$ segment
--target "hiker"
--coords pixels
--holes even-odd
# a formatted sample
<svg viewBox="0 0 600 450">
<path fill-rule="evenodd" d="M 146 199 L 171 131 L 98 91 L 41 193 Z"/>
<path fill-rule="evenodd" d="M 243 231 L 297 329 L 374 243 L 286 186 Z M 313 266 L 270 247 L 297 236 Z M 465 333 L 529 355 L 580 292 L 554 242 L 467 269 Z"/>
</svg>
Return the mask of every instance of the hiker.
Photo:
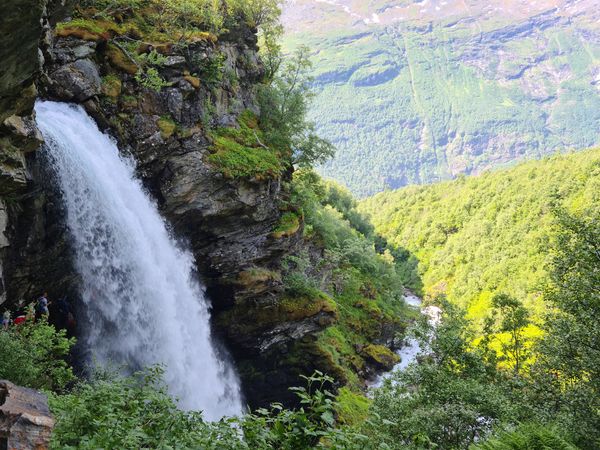
<svg viewBox="0 0 600 450">
<path fill-rule="evenodd" d="M 22 315 L 18 316 L 14 319 L 13 323 L 15 326 L 26 322 L 27 318 L 25 315 Z"/>
<path fill-rule="evenodd" d="M 2 328 L 6 331 L 9 327 L 11 320 L 11 314 L 9 310 L 5 310 L 4 314 L 3 312 L 2 324 Z"/>
<path fill-rule="evenodd" d="M 59 314 L 59 319 L 61 326 L 65 328 L 70 331 L 74 330 L 76 324 L 74 316 L 71 310 L 71 306 L 65 295 L 57 301 L 57 307 Z"/>
<path fill-rule="evenodd" d="M 36 308 L 36 320 L 38 320 L 45 315 L 46 319 L 49 315 L 49 309 L 48 307 L 50 303 L 47 299 L 48 295 L 46 291 L 37 301 Z"/>
</svg>

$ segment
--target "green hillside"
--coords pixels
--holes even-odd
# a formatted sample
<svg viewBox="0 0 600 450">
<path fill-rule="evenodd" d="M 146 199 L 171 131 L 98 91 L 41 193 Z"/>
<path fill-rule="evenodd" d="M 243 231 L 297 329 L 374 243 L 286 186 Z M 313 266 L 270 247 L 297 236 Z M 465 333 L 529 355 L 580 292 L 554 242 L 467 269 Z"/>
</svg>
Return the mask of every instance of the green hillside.
<svg viewBox="0 0 600 450">
<path fill-rule="evenodd" d="M 514 168 L 427 186 L 412 186 L 392 192 L 381 193 L 360 203 L 360 211 L 370 215 L 377 231 L 393 245 L 407 249 L 418 259 L 418 271 L 422 277 L 425 294 L 446 293 L 451 301 L 467 308 L 473 319 L 482 319 L 491 307 L 491 296 L 497 292 L 505 292 L 523 300 L 530 309 L 540 311 L 541 282 L 545 279 L 544 265 L 548 252 L 548 242 L 553 221 L 551 206 L 555 202 L 576 213 L 600 202 L 600 148 L 573 154 L 546 158 L 541 161 L 524 163 Z"/>
<path fill-rule="evenodd" d="M 491 6 L 471 1 L 464 3 L 451 2 L 436 13 L 431 6 L 449 2 L 409 2 L 397 0 L 357 2 L 351 1 L 320 3 L 308 0 L 288 4 L 285 18 L 287 26 L 286 46 L 291 49 L 303 43 L 314 49 L 313 60 L 317 94 L 311 111 L 322 135 L 338 147 L 337 157 L 322 167 L 322 173 L 347 185 L 355 193 L 362 196 L 410 184 L 433 182 L 452 178 L 460 174 L 475 174 L 519 160 L 537 158 L 563 150 L 587 148 L 599 144 L 600 104 L 598 81 L 600 74 L 600 35 L 594 2 L 579 2 L 577 12 L 569 5 L 555 9 L 556 2 L 538 2 L 527 7 L 507 4 L 506 10 L 520 9 L 518 16 L 493 10 Z M 375 12 L 380 23 L 365 23 Z M 348 12 L 367 19 L 346 18 Z"/>
</svg>

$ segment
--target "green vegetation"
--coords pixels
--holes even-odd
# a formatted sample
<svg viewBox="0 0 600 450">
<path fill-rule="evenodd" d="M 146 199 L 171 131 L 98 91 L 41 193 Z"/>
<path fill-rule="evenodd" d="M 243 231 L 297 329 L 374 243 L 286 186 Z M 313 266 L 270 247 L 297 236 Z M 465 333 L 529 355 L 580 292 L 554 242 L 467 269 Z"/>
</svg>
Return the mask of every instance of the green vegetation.
<svg viewBox="0 0 600 450">
<path fill-rule="evenodd" d="M 284 192 L 279 220 L 273 227 L 270 239 L 303 238 L 303 248 L 285 259 L 282 269 L 250 267 L 231 282 L 260 290 L 264 283 L 283 282 L 285 293 L 278 303 L 230 309 L 221 315 L 242 336 L 289 321 L 315 320 L 325 329 L 314 338 L 296 341 L 277 362 L 300 368 L 306 359 L 328 372 L 301 377 L 306 386 L 294 388 L 299 406 L 293 410 L 278 404 L 213 423 L 204 422 L 201 412 L 180 411 L 163 384 L 161 367 L 147 368 L 131 376 L 100 372 L 85 380 L 76 380 L 66 358 L 74 342 L 45 322 L 29 323 L 0 331 L 0 377 L 49 391 L 51 408 L 57 419 L 51 447 L 58 449 L 139 448 L 297 450 L 316 448 L 355 450 L 445 449 L 597 449 L 600 445 L 600 277 L 600 149 L 552 158 L 469 179 L 384 193 L 358 204 L 346 189 L 320 178 L 310 167 L 332 155 L 332 145 L 316 136 L 314 124 L 308 119 L 310 75 L 306 48 L 285 61 L 276 38 L 282 33 L 276 22 L 278 4 L 271 0 L 104 0 L 82 2 L 76 19 L 57 28 L 60 34 L 107 42 L 106 53 L 114 69 L 127 72 L 145 87 L 161 90 L 160 67 L 164 57 L 174 47 L 184 54 L 186 45 L 197 39 L 213 39 L 242 20 L 260 28 L 267 73 L 260 90 L 261 114 L 241 113 L 237 126 L 213 129 L 210 161 L 225 177 L 261 180 L 280 178 Z M 421 139 L 429 143 L 407 167 L 419 167 L 415 180 L 448 175 L 436 138 L 459 118 L 440 118 L 430 112 L 467 107 L 474 117 L 490 109 L 492 120 L 504 123 L 514 116 L 515 99 L 494 85 L 475 85 L 468 66 L 457 68 L 437 46 L 421 46 L 421 33 L 392 35 L 390 30 L 379 37 L 405 58 L 409 70 L 400 70 L 398 57 L 385 62 L 386 53 L 371 54 L 378 65 L 353 68 L 348 78 L 362 89 L 411 77 L 412 99 L 421 112 L 410 132 L 432 134 Z M 389 348 L 415 322 L 411 332 L 426 352 L 404 371 L 396 373 L 368 399 L 364 395 L 364 380 L 376 369 L 390 369 L 398 358 Z M 405 285 L 426 296 L 426 302 L 442 307 L 442 321 L 435 328 L 403 301 Z M 209 86 L 221 81 L 222 58 L 217 57 L 185 76 Z M 455 79 L 460 89 L 448 85 L 443 98 L 425 90 L 444 81 L 424 82 L 425 76 L 438 70 Z M 164 139 L 183 132 L 169 116 L 156 119 Z M 105 73 L 102 86 L 107 96 L 120 95 L 119 77 Z M 471 142 L 482 123 L 477 120 L 463 124 L 465 142 Z M 371 49 L 367 32 L 365 47 L 353 56 L 359 63 Z M 416 107 L 400 95 L 393 100 L 403 108 Z M 152 51 L 138 50 L 139 43 L 158 43 Z M 557 36 L 559 47 L 574 43 L 566 36 Z M 521 129 L 509 124 L 503 129 L 508 135 Z M 570 63 L 587 71 L 584 59 Z"/>
<path fill-rule="evenodd" d="M 544 263 L 548 250 L 553 221 L 551 205 L 557 201 L 569 210 L 576 211 L 599 201 L 600 185 L 600 150 L 589 150 L 580 153 L 549 158 L 538 162 L 529 162 L 510 169 L 428 186 L 413 186 L 398 191 L 382 193 L 361 203 L 359 210 L 372 218 L 376 230 L 392 245 L 401 247 L 411 252 L 418 261 L 417 271 L 423 277 L 423 293 L 431 297 L 444 292 L 450 301 L 466 309 L 470 318 L 475 320 L 481 329 L 491 307 L 494 293 L 504 293 L 521 300 L 532 316 L 532 320 L 537 321 L 545 311 L 541 284 L 547 277 Z"/>
<path fill-rule="evenodd" d="M 480 445 L 472 446 L 471 450 L 573 450 L 577 450 L 576 446 L 569 442 L 561 436 L 561 432 L 548 427 L 541 426 L 534 424 L 520 425 L 516 430 L 504 432 L 497 437 L 489 440 Z"/>
<path fill-rule="evenodd" d="M 276 27 L 279 14 L 278 3 L 272 0 L 232 1 L 193 0 L 86 0 L 78 3 L 73 20 L 56 25 L 57 36 L 67 37 L 71 36 L 85 40 L 109 42 L 106 52 L 109 60 L 115 69 L 135 76 L 136 81 L 146 88 L 158 91 L 169 85 L 162 77 L 160 70 L 166 60 L 165 55 L 178 54 L 185 56 L 194 67 L 194 73 L 187 75 L 195 88 L 201 78 L 209 86 L 222 77 L 222 55 L 203 61 L 192 61 L 187 46 L 199 41 L 216 42 L 219 35 L 238 25 L 238 20 L 244 20 L 251 26 L 259 26 L 266 30 Z"/>
<path fill-rule="evenodd" d="M 38 389 L 61 391 L 75 379 L 72 369 L 67 362 L 67 358 L 76 340 L 67 338 L 64 330 L 58 331 L 52 326 L 43 321 L 35 322 L 28 320 L 19 326 L 13 326 L 6 330 L 0 331 L 0 379 L 7 379 L 16 384 Z"/>
<path fill-rule="evenodd" d="M 307 114 L 310 104 L 312 79 L 308 74 L 311 64 L 308 58 L 308 48 L 301 47 L 292 57 L 284 59 L 278 46 L 267 46 L 263 52 L 269 66 L 267 72 L 266 84 L 259 92 L 259 101 L 261 108 L 261 120 L 263 124 L 266 138 L 275 148 L 290 149 L 292 164 L 298 167 L 306 168 L 318 164 L 322 164 L 333 156 L 335 149 L 329 142 L 319 137 L 315 131 L 315 124 L 307 119 Z"/>
<path fill-rule="evenodd" d="M 326 292 L 337 305 L 337 321 L 320 335 L 317 345 L 328 356 L 331 366 L 329 373 L 338 375 L 353 391 L 360 392 L 363 374 L 368 367 L 391 368 L 397 360 L 396 355 L 381 345 L 374 345 L 376 341 L 389 341 L 405 329 L 417 313 L 407 308 L 403 300 L 404 289 L 397 272 L 397 266 L 389 250 L 378 248 L 376 239 L 366 221 L 356 210 L 356 202 L 346 190 L 335 184 L 323 181 L 314 171 L 300 170 L 294 174 L 290 203 L 300 210 L 305 222 L 304 235 L 309 247 L 314 249 L 287 258 L 283 281 L 289 293 L 295 296 L 311 292 Z"/>
<path fill-rule="evenodd" d="M 305 44 L 314 50 L 311 57 L 317 89 L 310 116 L 318 125 L 318 132 L 338 148 L 337 156 L 320 169 L 322 174 L 343 183 L 360 197 L 407 185 L 440 181 L 462 173 L 471 174 L 523 160 L 536 158 L 567 149 L 583 149 L 600 143 L 597 133 L 600 107 L 595 71 L 600 55 L 598 42 L 587 37 L 598 34 L 598 24 L 586 19 L 593 13 L 591 4 L 582 15 L 567 20 L 531 18 L 517 19 L 500 13 L 487 16 L 486 4 L 472 4 L 468 10 L 456 5 L 444 6 L 435 18 L 420 19 L 401 13 L 404 18 L 393 25 L 382 17 L 393 15 L 395 7 L 408 8 L 408 2 L 390 0 L 353 3 L 350 8 L 367 18 L 376 12 L 382 19 L 382 25 L 351 23 L 342 8 L 305 0 L 299 0 L 286 6 L 290 11 L 287 25 L 292 30 L 285 38 L 285 47 L 289 52 Z M 482 33 L 475 41 L 473 32 Z M 543 20 L 544 25 L 535 24 L 535 20 Z M 476 32 L 473 23 L 482 28 Z"/>
<path fill-rule="evenodd" d="M 438 297 L 437 301 L 443 308 L 442 322 L 434 329 L 423 319 L 413 333 L 429 350 L 420 362 L 396 374 L 375 392 L 372 403 L 344 387 L 336 398 L 328 389 L 333 379 L 319 374 L 306 378 L 307 388 L 294 388 L 300 399 L 300 408 L 291 411 L 279 405 L 215 423 L 204 423 L 199 414 L 180 412 L 162 387 L 159 370 L 150 370 L 130 378 L 100 377 L 76 387 L 71 393 L 52 397 L 52 407 L 59 420 L 53 438 L 54 448 L 168 448 L 174 446 L 181 448 L 274 449 L 300 450 L 314 448 L 357 450 L 462 449 L 482 450 L 527 449 L 596 449 L 600 443 L 598 351 L 595 346 L 600 328 L 600 299 L 597 292 L 600 239 L 599 229 L 600 210 L 597 203 L 574 215 L 557 208 L 554 214 L 551 256 L 546 263 L 549 276 L 545 291 L 556 307 L 549 314 L 543 341 L 535 346 L 536 362 L 517 371 L 504 369 L 497 364 L 497 354 L 486 338 L 476 344 L 472 324 L 463 310 Z M 510 317 L 506 310 L 515 301 L 503 296 L 495 301 L 499 314 Z M 565 337 L 566 327 L 574 332 Z"/>
<path fill-rule="evenodd" d="M 217 128 L 212 135 L 214 142 L 209 159 L 227 178 L 248 178 L 263 179 L 276 178 L 280 176 L 285 167 L 282 155 L 272 148 L 263 143 L 265 139 L 263 132 L 259 129 L 257 117 L 248 110 L 238 118 L 239 128 Z"/>
<path fill-rule="evenodd" d="M 275 449 L 295 450 L 314 448 L 344 449 L 349 447 L 354 439 L 361 439 L 350 431 L 343 433 L 334 427 L 336 402 L 333 395 L 326 387 L 334 380 L 319 373 L 304 378 L 308 386 L 294 389 L 301 406 L 298 410 L 288 410 L 277 404 L 272 405 L 271 409 L 261 409 L 238 418 L 231 418 L 212 423 L 204 422 L 199 412 L 181 412 L 163 387 L 160 368 L 154 368 L 125 378 L 114 374 L 101 374 L 92 381 L 80 384 L 70 394 L 51 397 L 51 406 L 58 419 L 52 438 L 52 449 L 86 449 L 113 448 L 136 450 L 142 448 L 214 449 L 241 450 L 256 449 L 260 450 Z"/>
<path fill-rule="evenodd" d="M 296 213 L 292 212 L 285 212 L 282 216 L 278 224 L 274 230 L 272 236 L 278 239 L 284 237 L 290 236 L 294 234 L 299 230 L 300 226 L 300 222 L 301 218 Z"/>
<path fill-rule="evenodd" d="M 163 139 L 167 139 L 173 135 L 177 129 L 177 125 L 169 116 L 165 116 L 158 119 L 157 124 L 163 138 Z"/>
</svg>

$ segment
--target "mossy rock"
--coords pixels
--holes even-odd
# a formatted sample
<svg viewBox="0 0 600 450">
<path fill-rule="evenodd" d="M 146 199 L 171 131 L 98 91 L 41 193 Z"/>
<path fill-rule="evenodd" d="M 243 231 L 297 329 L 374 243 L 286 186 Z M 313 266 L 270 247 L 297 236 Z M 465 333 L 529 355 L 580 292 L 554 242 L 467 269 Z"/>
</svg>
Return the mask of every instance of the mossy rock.
<svg viewBox="0 0 600 450">
<path fill-rule="evenodd" d="M 282 215 L 277 225 L 271 234 L 272 238 L 279 239 L 295 235 L 299 231 L 301 224 L 300 216 L 296 213 L 292 212 L 287 212 Z"/>
<path fill-rule="evenodd" d="M 258 126 L 258 120 L 252 112 L 246 110 L 238 119 L 238 127 L 219 128 L 211 135 L 213 142 L 211 153 L 208 158 L 210 163 L 214 165 L 225 177 L 234 179 L 239 178 L 245 178 L 259 180 L 273 179 L 279 177 L 283 171 L 285 166 L 281 154 L 265 145 L 263 135 Z"/>
<path fill-rule="evenodd" d="M 267 291 L 275 284 L 281 284 L 282 279 L 280 273 L 263 268 L 254 267 L 241 272 L 235 280 L 235 284 L 237 287 L 242 289 L 245 294 L 250 293 L 254 295 L 257 295 Z"/>
<path fill-rule="evenodd" d="M 74 19 L 74 20 L 57 24 L 55 30 L 56 36 L 65 38 L 68 37 L 72 37 L 83 40 L 96 42 L 105 41 L 111 38 L 111 34 L 107 28 L 101 26 L 95 21 L 84 19 Z"/>
<path fill-rule="evenodd" d="M 122 88 L 122 84 L 121 79 L 114 75 L 108 75 L 102 78 L 102 84 L 101 88 L 103 94 L 112 99 L 115 100 L 120 96 Z"/>
<path fill-rule="evenodd" d="M 194 89 L 198 90 L 200 88 L 201 84 L 200 79 L 197 77 L 193 76 L 189 74 L 185 74 L 187 75 L 184 75 L 184 79 L 189 83 L 191 84 Z"/>
<path fill-rule="evenodd" d="M 138 71 L 138 66 L 132 61 L 125 54 L 122 50 L 117 47 L 113 45 L 108 45 L 106 52 L 106 55 L 110 63 L 114 68 L 131 75 L 135 75 Z"/>
<path fill-rule="evenodd" d="M 174 135 L 177 129 L 177 125 L 171 118 L 167 117 L 162 117 L 157 120 L 157 125 L 160 131 L 162 139 L 167 139 Z"/>
<path fill-rule="evenodd" d="M 338 392 L 336 403 L 337 422 L 343 425 L 354 426 L 362 424 L 367 419 L 369 409 L 371 402 L 364 394 L 355 392 L 347 387 L 343 387 Z"/>
<path fill-rule="evenodd" d="M 125 110 L 134 110 L 138 108 L 138 98 L 134 96 L 130 95 L 122 95 L 124 96 L 120 97 L 121 107 Z"/>
<path fill-rule="evenodd" d="M 337 320 L 338 314 L 337 306 L 333 300 L 325 294 L 317 291 L 314 296 L 286 297 L 273 304 L 261 305 L 241 303 L 237 305 L 231 310 L 221 315 L 219 320 L 223 326 L 229 328 L 235 333 L 245 334 L 257 332 L 261 330 L 272 328 L 278 324 L 293 322 L 298 322 L 321 315 L 320 325 L 324 328 Z"/>
<path fill-rule="evenodd" d="M 257 283 L 263 283 L 271 281 L 281 281 L 281 274 L 278 272 L 263 268 L 251 268 L 244 271 L 239 274 L 237 279 L 237 283 L 243 286 L 251 286 Z"/>
<path fill-rule="evenodd" d="M 363 348 L 361 352 L 367 361 L 376 367 L 377 369 L 390 371 L 400 360 L 400 357 L 383 345 L 370 344 Z"/>
</svg>

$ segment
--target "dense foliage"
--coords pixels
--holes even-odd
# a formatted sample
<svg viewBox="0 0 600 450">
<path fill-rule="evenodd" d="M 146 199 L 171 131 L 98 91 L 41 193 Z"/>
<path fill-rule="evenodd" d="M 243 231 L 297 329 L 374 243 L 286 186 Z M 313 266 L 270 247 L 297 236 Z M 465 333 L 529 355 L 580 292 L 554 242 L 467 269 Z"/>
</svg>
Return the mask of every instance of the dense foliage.
<svg viewBox="0 0 600 450">
<path fill-rule="evenodd" d="M 287 316 L 315 311 L 331 313 L 333 323 L 310 344 L 314 353 L 282 353 L 282 365 L 316 355 L 332 377 L 319 372 L 298 381 L 306 386 L 294 388 L 300 407 L 291 410 L 279 404 L 214 423 L 204 422 L 201 412 L 180 411 L 163 383 L 161 367 L 149 368 L 130 376 L 101 372 L 77 383 L 66 359 L 74 342 L 45 321 L 30 322 L 0 332 L 0 378 L 49 391 L 51 408 L 57 419 L 51 447 L 58 449 L 138 448 L 298 450 L 317 448 L 357 450 L 428 449 L 594 449 L 600 447 L 600 323 L 599 272 L 600 263 L 599 150 L 559 157 L 476 178 L 382 194 L 359 205 L 346 189 L 320 178 L 310 167 L 332 155 L 332 145 L 316 136 L 314 126 L 307 118 L 310 81 L 305 48 L 285 61 L 276 40 L 281 31 L 276 22 L 279 5 L 271 0 L 165 0 L 105 0 L 83 2 L 77 19 L 58 28 L 62 34 L 85 32 L 106 37 L 134 67 L 131 74 L 145 87 L 160 90 L 164 85 L 160 75 L 161 55 L 152 52 L 133 55 L 124 38 L 176 43 L 184 55 L 186 42 L 195 39 L 213 39 L 241 20 L 260 27 L 267 72 L 260 91 L 261 115 L 243 112 L 236 127 L 211 129 L 213 145 L 209 160 L 227 176 L 259 179 L 279 176 L 294 164 L 298 169 L 283 187 L 289 195 L 280 206 L 283 212 L 271 235 L 274 240 L 303 231 L 303 250 L 286 258 L 282 272 L 286 293 L 278 306 Z M 363 395 L 363 380 L 378 370 L 391 368 L 398 358 L 388 347 L 399 341 L 417 314 L 403 302 L 404 285 L 427 294 L 427 301 L 442 307 L 442 321 L 434 327 L 423 318 L 412 330 L 422 349 L 418 362 L 393 376 L 369 398 Z M 208 82 L 221 76 L 218 59 L 198 68 Z M 165 116 L 160 131 L 167 137 L 178 126 Z M 365 212 L 372 216 L 375 227 L 366 219 Z"/>
<path fill-rule="evenodd" d="M 450 301 L 467 309 L 470 317 L 478 321 L 481 327 L 491 305 L 494 293 L 502 292 L 520 299 L 536 319 L 544 312 L 541 283 L 548 276 L 544 266 L 553 224 L 551 204 L 558 198 L 567 209 L 576 211 L 599 200 L 600 186 L 600 150 L 589 150 L 576 154 L 552 157 L 538 162 L 529 162 L 510 169 L 428 186 L 413 186 L 398 191 L 381 193 L 361 203 L 359 210 L 371 217 L 376 230 L 392 244 L 407 249 L 418 261 L 418 271 L 424 283 L 423 293 L 433 296 L 439 292 L 444 292 Z"/>
<path fill-rule="evenodd" d="M 108 373 L 99 374 L 92 380 L 80 383 L 70 394 L 51 397 L 51 407 L 59 420 L 53 434 L 51 449 L 86 449 L 113 448 L 137 450 L 141 448 L 164 449 L 181 449 L 264 450 L 272 449 L 295 450 L 314 448 L 344 448 L 361 437 L 350 431 L 343 433 L 335 428 L 334 409 L 336 405 L 333 394 L 324 387 L 331 379 L 319 373 L 305 378 L 306 387 L 294 388 L 301 406 L 293 411 L 274 403 L 269 410 L 261 409 L 241 417 L 227 418 L 217 422 L 204 422 L 200 412 L 185 412 L 178 409 L 176 402 L 169 396 L 162 383 L 160 368 L 154 368 L 126 377 Z"/>
<path fill-rule="evenodd" d="M 288 291 L 295 295 L 313 291 L 323 291 L 336 303 L 338 314 L 337 322 L 325 330 L 319 338 L 319 345 L 331 357 L 335 374 L 356 389 L 360 387 L 360 379 L 364 378 L 369 364 L 389 368 L 396 360 L 396 356 L 385 347 L 373 343 L 394 340 L 395 333 L 403 330 L 414 313 L 407 308 L 403 300 L 404 290 L 394 258 L 389 251 L 378 247 L 370 225 L 356 210 L 357 204 L 348 191 L 336 184 L 324 181 L 312 170 L 300 170 L 293 175 L 291 204 L 304 219 L 305 251 L 287 259 L 287 270 L 284 278 Z"/>
<path fill-rule="evenodd" d="M 7 379 L 17 384 L 38 389 L 55 390 L 62 390 L 75 379 L 72 369 L 67 362 L 70 351 L 74 344 L 74 339 L 66 337 L 66 332 L 62 330 L 58 331 L 51 325 L 42 320 L 35 322 L 31 319 L 22 324 L 10 326 L 7 330 L 0 330 L 0 379 Z"/>
</svg>

